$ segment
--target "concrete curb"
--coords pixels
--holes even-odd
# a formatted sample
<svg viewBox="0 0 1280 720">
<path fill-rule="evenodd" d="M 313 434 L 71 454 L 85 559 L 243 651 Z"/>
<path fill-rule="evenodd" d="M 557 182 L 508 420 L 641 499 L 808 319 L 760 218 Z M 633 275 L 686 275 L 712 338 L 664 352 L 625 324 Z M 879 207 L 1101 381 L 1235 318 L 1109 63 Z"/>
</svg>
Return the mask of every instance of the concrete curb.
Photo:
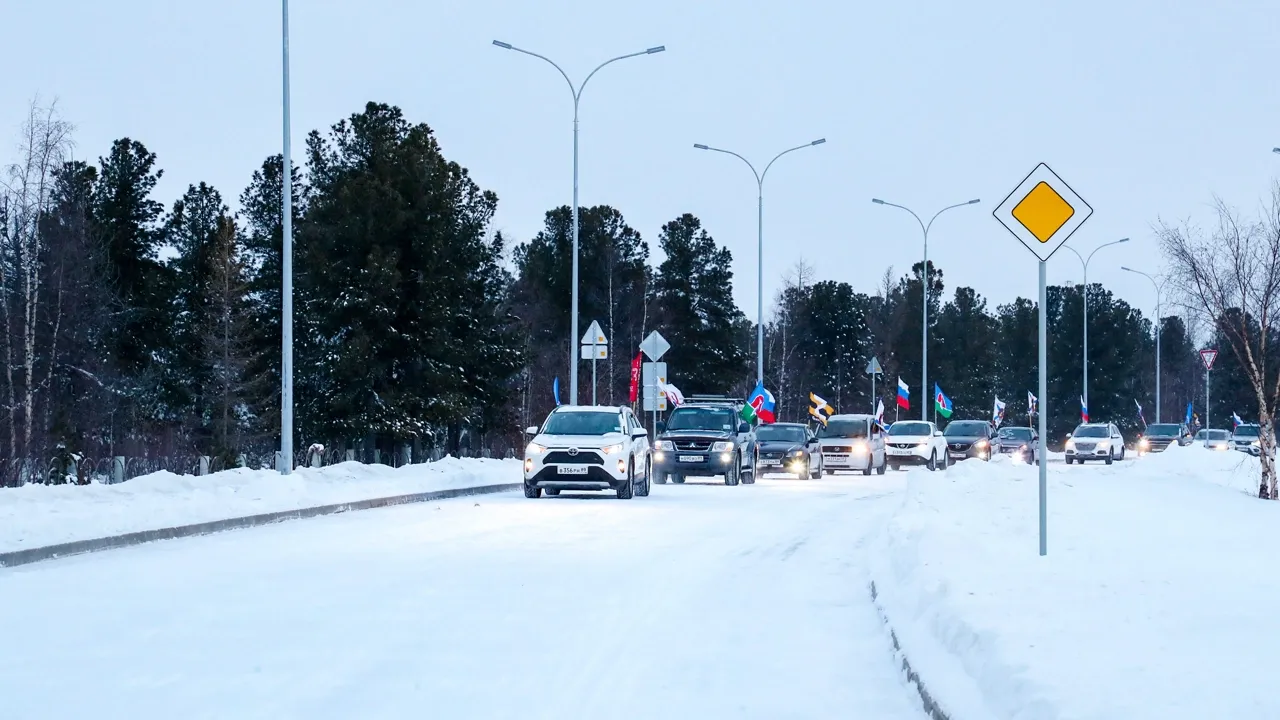
<svg viewBox="0 0 1280 720">
<path fill-rule="evenodd" d="M 928 691 L 923 681 L 912 667 L 906 654 L 902 648 L 898 638 L 879 600 L 875 582 L 871 580 L 869 587 L 871 598 L 881 619 L 889 631 L 895 652 L 902 658 L 902 669 L 906 672 L 909 682 L 915 686 L 927 715 L 933 720 L 951 720 L 950 715 L 940 707 L 936 700 Z"/>
<path fill-rule="evenodd" d="M 513 491 L 521 488 L 521 483 L 508 483 L 416 493 L 289 510 L 130 533 L 0 553 L 0 568 L 18 566 L 75 555 L 133 546 L 154 541 L 198 536 L 332 514 L 476 495 Z"/>
</svg>

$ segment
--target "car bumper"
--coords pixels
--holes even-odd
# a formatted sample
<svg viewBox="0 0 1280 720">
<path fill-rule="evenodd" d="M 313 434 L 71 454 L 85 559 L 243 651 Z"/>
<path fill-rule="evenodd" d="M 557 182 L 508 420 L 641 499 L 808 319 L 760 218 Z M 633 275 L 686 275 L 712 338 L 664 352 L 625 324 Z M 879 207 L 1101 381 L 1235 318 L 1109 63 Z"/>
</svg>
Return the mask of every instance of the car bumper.
<svg viewBox="0 0 1280 720">
<path fill-rule="evenodd" d="M 850 452 L 848 453 L 822 453 L 823 470 L 864 470 L 871 466 L 872 460 L 871 452 Z"/>
<path fill-rule="evenodd" d="M 705 451 L 699 452 L 677 451 L 655 451 L 653 458 L 654 471 L 661 474 L 676 474 L 685 476 L 706 477 L 723 475 L 733 465 L 734 451 L 713 452 Z"/>
<path fill-rule="evenodd" d="M 524 473 L 524 481 L 526 485 L 547 489 L 571 489 L 594 490 L 617 489 L 627 481 L 628 473 L 625 460 L 620 470 L 616 460 L 609 459 L 605 465 L 586 464 L 580 465 L 544 465 L 536 466 Z"/>
<path fill-rule="evenodd" d="M 1073 459 L 1082 459 L 1086 460 L 1093 459 L 1105 459 L 1111 456 L 1111 448 L 1096 448 L 1092 450 L 1086 450 L 1070 449 L 1065 451 L 1065 456 L 1068 460 Z"/>
<path fill-rule="evenodd" d="M 972 446 L 965 450 L 953 450 L 949 447 L 947 451 L 948 457 L 952 460 L 976 459 L 987 460 L 991 458 L 991 452 L 989 448 L 980 448 Z"/>
<path fill-rule="evenodd" d="M 929 462 L 929 455 L 927 450 L 913 449 L 886 448 L 886 460 L 891 465 L 923 465 Z"/>
<path fill-rule="evenodd" d="M 1009 456 L 1015 459 L 1021 459 L 1026 460 L 1032 457 L 1034 450 L 1030 448 L 1024 450 L 1021 446 L 1001 447 L 996 448 L 995 454 Z"/>
<path fill-rule="evenodd" d="M 808 456 L 799 456 L 797 457 L 771 458 L 760 458 L 756 464 L 756 470 L 760 473 L 799 474 L 808 472 L 810 467 L 810 460 Z"/>
</svg>

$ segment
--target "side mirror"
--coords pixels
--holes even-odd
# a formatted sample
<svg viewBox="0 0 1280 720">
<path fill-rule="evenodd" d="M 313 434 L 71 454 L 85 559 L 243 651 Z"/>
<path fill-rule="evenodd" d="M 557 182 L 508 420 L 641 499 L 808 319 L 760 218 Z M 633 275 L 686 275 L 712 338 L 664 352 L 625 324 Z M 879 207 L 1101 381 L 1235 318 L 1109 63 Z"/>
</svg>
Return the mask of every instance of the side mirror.
<svg viewBox="0 0 1280 720">
<path fill-rule="evenodd" d="M 657 421 L 655 427 L 658 434 L 664 433 L 666 430 L 666 425 L 665 421 Z"/>
<path fill-rule="evenodd" d="M 1070 433 L 1069 432 L 1066 436 L 1067 440 L 1068 439 L 1072 438 L 1072 434 Z"/>
<path fill-rule="evenodd" d="M 536 426 L 530 426 L 525 429 L 525 434 L 532 435 L 537 435 L 539 428 Z"/>
<path fill-rule="evenodd" d="M 943 437 L 943 433 L 941 431 L 935 430 L 933 434 L 934 437 Z"/>
<path fill-rule="evenodd" d="M 745 422 L 741 422 L 738 426 L 737 431 L 740 434 L 742 434 L 750 432 L 750 428 L 749 424 Z"/>
<path fill-rule="evenodd" d="M 638 427 L 633 430 L 631 434 L 633 438 L 647 437 L 648 431 L 642 427 Z"/>
</svg>

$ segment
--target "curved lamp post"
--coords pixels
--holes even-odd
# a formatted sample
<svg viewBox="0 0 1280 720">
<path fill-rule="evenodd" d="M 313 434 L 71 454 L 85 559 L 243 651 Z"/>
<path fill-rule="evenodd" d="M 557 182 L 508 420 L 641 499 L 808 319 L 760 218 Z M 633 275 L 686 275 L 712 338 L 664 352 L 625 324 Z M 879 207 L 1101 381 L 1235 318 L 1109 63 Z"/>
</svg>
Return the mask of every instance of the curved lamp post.
<svg viewBox="0 0 1280 720">
<path fill-rule="evenodd" d="M 1161 292 L 1163 284 L 1158 283 L 1150 274 L 1121 265 L 1121 270 L 1143 276 L 1151 282 L 1155 290 L 1156 296 L 1156 321 L 1155 325 L 1156 353 L 1156 377 L 1155 386 L 1156 420 L 1157 425 L 1161 422 L 1160 377 L 1160 335 L 1162 322 L 1161 317 Z"/>
<path fill-rule="evenodd" d="M 1064 248 L 1072 252 L 1081 261 L 1084 275 L 1083 292 L 1083 363 L 1082 397 L 1087 408 L 1088 402 L 1088 372 L 1087 368 L 1088 346 L 1087 324 L 1088 294 L 1087 267 L 1094 254 L 1103 248 L 1110 246 L 1128 242 L 1130 238 L 1123 238 L 1099 246 L 1092 251 L 1087 258 L 1083 257 L 1073 248 L 1068 245 L 1063 245 Z"/>
</svg>

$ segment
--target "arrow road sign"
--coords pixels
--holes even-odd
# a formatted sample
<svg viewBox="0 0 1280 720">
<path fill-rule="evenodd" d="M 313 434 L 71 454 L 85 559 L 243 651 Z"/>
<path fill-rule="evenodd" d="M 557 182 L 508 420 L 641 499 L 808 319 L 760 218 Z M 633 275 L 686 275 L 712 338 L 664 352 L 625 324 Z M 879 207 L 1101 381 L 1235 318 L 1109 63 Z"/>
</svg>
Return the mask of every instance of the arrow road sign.
<svg viewBox="0 0 1280 720">
<path fill-rule="evenodd" d="M 1206 370 L 1210 370 L 1215 360 L 1218 353 L 1217 349 L 1201 349 L 1200 354 Z"/>
<path fill-rule="evenodd" d="M 581 344 L 587 346 L 594 345 L 607 346 L 608 342 L 597 320 L 593 321 L 581 340 Z"/>
<path fill-rule="evenodd" d="M 655 330 L 643 340 L 639 347 L 651 360 L 657 361 L 670 349 L 670 345 L 661 334 Z"/>
</svg>

